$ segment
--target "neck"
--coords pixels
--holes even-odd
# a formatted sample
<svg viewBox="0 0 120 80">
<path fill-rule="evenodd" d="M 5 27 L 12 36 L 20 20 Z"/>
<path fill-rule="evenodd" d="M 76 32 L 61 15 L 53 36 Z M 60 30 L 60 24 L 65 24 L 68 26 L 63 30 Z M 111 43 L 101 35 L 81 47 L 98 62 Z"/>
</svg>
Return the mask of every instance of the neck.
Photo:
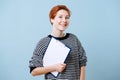
<svg viewBox="0 0 120 80">
<path fill-rule="evenodd" d="M 58 32 L 52 31 L 51 35 L 55 37 L 64 37 L 64 33 L 62 31 L 60 32 L 61 31 Z"/>
</svg>

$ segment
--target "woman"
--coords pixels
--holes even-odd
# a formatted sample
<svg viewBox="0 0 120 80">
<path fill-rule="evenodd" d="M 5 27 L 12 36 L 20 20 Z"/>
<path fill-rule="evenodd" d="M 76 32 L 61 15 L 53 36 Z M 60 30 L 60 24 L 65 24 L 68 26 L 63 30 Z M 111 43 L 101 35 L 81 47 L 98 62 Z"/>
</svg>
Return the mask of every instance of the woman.
<svg viewBox="0 0 120 80">
<path fill-rule="evenodd" d="M 77 37 L 73 34 L 71 33 L 67 33 L 65 34 L 64 32 L 68 27 L 70 19 L 71 13 L 70 15 L 70 10 L 64 5 L 55 5 L 51 10 L 49 14 L 50 21 L 52 25 L 52 30 L 51 34 L 41 39 L 38 43 L 33 53 L 33 55 L 30 61 L 29 60 L 30 66 L 29 64 L 31 74 L 34 76 L 45 74 L 45 79 L 60 79 L 65 80 L 63 79 L 72 80 L 85 80 L 85 68 L 87 60 L 87 58 L 85 52 L 85 51 L 82 46 L 80 42 Z M 48 66 L 43 67 L 43 60 L 44 54 L 46 50 L 50 40 L 53 37 L 60 41 L 66 45 L 71 48 L 71 50 L 65 62 L 66 63 L 59 63 Z M 52 72 L 55 71 L 59 72 L 59 75 L 56 77 L 55 77 L 49 72 Z"/>
</svg>

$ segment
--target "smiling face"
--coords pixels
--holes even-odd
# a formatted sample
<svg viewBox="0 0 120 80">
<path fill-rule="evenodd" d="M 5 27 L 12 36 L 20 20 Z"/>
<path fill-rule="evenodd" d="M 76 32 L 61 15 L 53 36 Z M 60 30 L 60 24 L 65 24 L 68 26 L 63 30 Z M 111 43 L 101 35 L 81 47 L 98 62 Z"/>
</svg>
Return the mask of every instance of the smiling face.
<svg viewBox="0 0 120 80">
<path fill-rule="evenodd" d="M 69 14 L 66 10 L 62 9 L 58 11 L 56 15 L 52 20 L 51 18 L 51 22 L 53 26 L 53 28 L 54 30 L 63 31 L 68 27 L 70 19 L 70 18 Z"/>
</svg>

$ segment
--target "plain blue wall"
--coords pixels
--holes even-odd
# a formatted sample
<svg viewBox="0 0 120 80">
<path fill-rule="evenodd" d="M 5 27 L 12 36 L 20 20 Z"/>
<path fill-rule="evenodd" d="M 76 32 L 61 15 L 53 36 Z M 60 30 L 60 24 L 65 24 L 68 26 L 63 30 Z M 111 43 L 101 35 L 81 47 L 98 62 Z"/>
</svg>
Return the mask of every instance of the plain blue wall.
<svg viewBox="0 0 120 80">
<path fill-rule="evenodd" d="M 29 70 L 29 61 L 32 55 L 32 53 L 35 47 L 37 42 L 43 37 L 48 35 L 51 31 L 51 25 L 49 21 L 48 15 L 51 8 L 55 5 L 60 4 L 64 4 L 68 6 L 72 12 L 71 21 L 70 25 L 67 31 L 65 32 L 70 32 L 76 34 L 82 43 L 86 51 L 88 57 L 88 61 L 86 73 L 86 80 L 120 80 L 120 26 L 120 0 L 42 0 L 44 1 L 38 0 L 0 0 L 0 80 L 43 80 L 43 76 L 33 77 L 30 75 Z"/>
</svg>

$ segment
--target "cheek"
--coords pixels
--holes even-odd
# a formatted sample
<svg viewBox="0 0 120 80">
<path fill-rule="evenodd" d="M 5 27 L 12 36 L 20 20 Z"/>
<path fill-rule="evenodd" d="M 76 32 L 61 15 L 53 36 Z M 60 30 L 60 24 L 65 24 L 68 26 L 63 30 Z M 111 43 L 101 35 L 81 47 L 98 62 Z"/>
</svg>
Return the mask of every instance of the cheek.
<svg viewBox="0 0 120 80">
<path fill-rule="evenodd" d="M 56 19 L 56 22 L 61 22 L 61 20 L 60 19 Z"/>
<path fill-rule="evenodd" d="M 67 21 L 68 26 L 70 22 L 71 21 Z"/>
</svg>

